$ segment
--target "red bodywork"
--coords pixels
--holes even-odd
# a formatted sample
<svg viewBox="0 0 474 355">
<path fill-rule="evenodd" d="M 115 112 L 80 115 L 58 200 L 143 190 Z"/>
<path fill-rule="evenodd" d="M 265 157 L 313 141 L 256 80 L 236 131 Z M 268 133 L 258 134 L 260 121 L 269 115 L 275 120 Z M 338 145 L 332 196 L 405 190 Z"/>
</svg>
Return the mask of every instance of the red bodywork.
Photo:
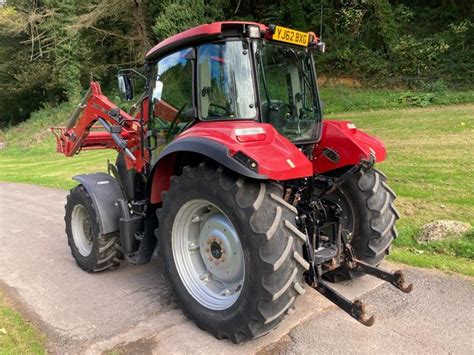
<svg viewBox="0 0 474 355">
<path fill-rule="evenodd" d="M 193 126 L 175 139 L 177 141 L 194 137 L 206 138 L 217 142 L 228 148 L 230 157 L 241 151 L 258 163 L 258 174 L 265 175 L 268 179 L 281 181 L 302 178 L 357 164 L 363 159 L 368 159 L 372 153 L 379 163 L 386 158 L 385 146 L 379 138 L 372 137 L 357 129 L 349 121 L 324 121 L 321 140 L 315 145 L 313 154 L 315 158 L 311 161 L 292 143 L 286 138 L 278 133 L 272 125 L 252 121 L 202 122 Z M 169 188 L 169 179 L 173 174 L 175 155 L 171 155 L 158 162 L 153 179 L 150 199 L 153 204 L 161 201 L 161 193 Z M 242 128 L 255 128 L 262 127 L 265 131 L 265 139 L 260 141 L 241 142 L 236 138 L 235 130 Z M 322 154 L 325 148 L 330 148 L 338 153 L 340 160 L 336 163 L 331 161 Z"/>
<path fill-rule="evenodd" d="M 179 136 L 176 140 L 192 137 L 199 137 L 211 139 L 227 147 L 231 156 L 240 151 L 244 153 L 258 163 L 258 173 L 264 175 L 273 180 L 285 180 L 306 177 L 312 175 L 312 167 L 310 162 L 300 150 L 286 138 L 278 133 L 271 124 L 261 123 L 250 121 L 245 121 L 241 122 L 237 121 L 220 122 L 202 122 L 195 125 Z M 261 137 L 256 137 L 255 141 L 240 142 L 236 136 L 236 129 L 256 128 L 261 127 L 264 131 L 263 140 L 256 140 Z"/>
<path fill-rule="evenodd" d="M 314 173 L 322 173 L 359 163 L 361 159 L 367 159 L 371 154 L 375 156 L 375 161 L 380 162 L 386 159 L 386 149 L 382 141 L 378 137 L 370 136 L 356 128 L 355 125 L 348 121 L 325 120 L 323 123 L 322 135 L 320 140 L 313 151 L 314 158 L 312 162 Z M 325 148 L 330 148 L 338 153 L 340 160 L 336 163 L 331 161 L 322 154 Z"/>
<path fill-rule="evenodd" d="M 253 121 L 237 121 L 206 122 L 197 123 L 176 138 L 174 142 L 195 137 L 208 139 L 216 142 L 226 147 L 230 158 L 240 151 L 258 163 L 257 173 L 271 180 L 287 180 L 308 177 L 313 174 L 313 168 L 311 163 L 303 153 L 292 143 L 286 138 L 278 133 L 272 125 Z M 156 203 L 161 201 L 161 193 L 169 188 L 169 179 L 173 173 L 175 153 L 159 161 L 155 170 L 152 184 L 150 201 Z M 247 136 L 237 137 L 236 131 L 250 129 L 261 129 L 262 133 Z"/>
</svg>

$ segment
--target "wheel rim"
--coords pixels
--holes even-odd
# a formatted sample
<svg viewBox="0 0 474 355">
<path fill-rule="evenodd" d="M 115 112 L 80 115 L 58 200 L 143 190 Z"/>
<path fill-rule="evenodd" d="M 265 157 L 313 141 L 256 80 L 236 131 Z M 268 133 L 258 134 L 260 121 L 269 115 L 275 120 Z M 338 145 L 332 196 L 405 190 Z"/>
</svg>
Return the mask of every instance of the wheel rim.
<svg viewBox="0 0 474 355">
<path fill-rule="evenodd" d="M 73 238 L 75 244 L 80 254 L 85 257 L 89 256 L 92 250 L 93 242 L 93 237 L 90 219 L 84 206 L 82 205 L 76 205 L 72 211 L 71 222 L 71 226 Z"/>
<path fill-rule="evenodd" d="M 202 305 L 209 309 L 216 310 L 223 310 L 228 308 L 236 302 L 241 292 L 245 276 L 244 255 L 238 234 L 228 217 L 215 205 L 205 200 L 191 200 L 184 204 L 177 213 L 172 229 L 172 249 L 174 261 L 181 280 L 189 293 Z"/>
</svg>

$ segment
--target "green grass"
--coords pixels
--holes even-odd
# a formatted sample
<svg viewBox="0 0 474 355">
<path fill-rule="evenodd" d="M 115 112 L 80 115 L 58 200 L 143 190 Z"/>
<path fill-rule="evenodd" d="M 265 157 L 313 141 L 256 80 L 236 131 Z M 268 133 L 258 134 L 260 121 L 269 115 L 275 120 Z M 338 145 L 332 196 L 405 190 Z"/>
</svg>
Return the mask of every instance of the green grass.
<svg viewBox="0 0 474 355">
<path fill-rule="evenodd" d="M 343 112 L 384 109 L 397 109 L 411 107 L 423 107 L 435 105 L 447 105 L 469 103 L 474 103 L 474 90 L 462 91 L 455 92 L 447 90 L 437 91 L 414 91 L 400 90 L 352 88 L 340 86 L 330 86 L 326 87 L 322 87 L 320 94 L 325 106 L 325 112 L 329 114 Z"/>
<path fill-rule="evenodd" d="M 44 345 L 45 339 L 33 326 L 26 321 L 22 319 L 22 317 L 8 306 L 4 297 L 0 293 L 0 354 L 44 354 L 46 353 Z"/>
<path fill-rule="evenodd" d="M 474 166 L 472 162 L 474 155 L 474 104 L 413 109 L 350 113 L 334 115 L 334 118 L 349 120 L 368 133 L 379 136 L 387 146 L 388 160 L 378 166 L 389 178 L 389 184 L 398 194 L 397 205 L 402 217 L 398 223 L 399 237 L 394 243 L 395 247 L 390 259 L 397 261 L 423 267 L 428 267 L 454 271 L 474 277 L 474 235 L 472 231 L 463 237 L 434 243 L 418 244 L 414 239 L 423 224 L 442 219 L 456 220 L 470 223 L 474 227 Z"/>
<path fill-rule="evenodd" d="M 116 154 L 113 150 L 82 151 L 79 155 L 69 158 L 55 152 L 55 138 L 47 129 L 51 127 L 64 125 L 67 118 L 74 108 L 69 104 L 63 104 L 56 107 L 34 113 L 30 120 L 10 129 L 2 134 L 7 143 L 7 148 L 0 151 L 0 180 L 5 181 L 27 183 L 67 189 L 77 184 L 70 178 L 77 174 L 101 171 L 106 171 L 107 158 L 114 162 Z"/>
</svg>

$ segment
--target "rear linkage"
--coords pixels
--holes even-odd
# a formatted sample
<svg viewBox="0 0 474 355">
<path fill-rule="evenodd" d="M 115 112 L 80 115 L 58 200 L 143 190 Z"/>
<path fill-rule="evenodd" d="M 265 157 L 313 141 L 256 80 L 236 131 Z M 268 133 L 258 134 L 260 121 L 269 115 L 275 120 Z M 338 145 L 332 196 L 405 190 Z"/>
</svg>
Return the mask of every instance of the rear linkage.
<svg viewBox="0 0 474 355">
<path fill-rule="evenodd" d="M 403 292 L 410 293 L 413 288 L 412 284 L 406 284 L 404 274 L 399 270 L 392 273 L 375 266 L 370 265 L 356 258 L 350 243 L 351 234 L 342 228 L 341 215 L 341 209 L 336 203 L 330 205 L 320 206 L 327 213 L 332 212 L 334 232 L 335 236 L 335 248 L 328 247 L 319 249 L 319 238 L 323 237 L 316 230 L 315 246 L 311 241 L 307 227 L 315 222 L 303 210 L 299 217 L 300 226 L 304 229 L 307 238 L 306 247 L 306 252 L 310 266 L 307 276 L 308 284 L 359 322 L 366 326 L 372 326 L 375 321 L 374 315 L 367 315 L 365 304 L 359 300 L 351 301 L 332 287 L 322 279 L 323 272 L 323 263 L 340 258 L 340 265 L 345 265 L 349 270 L 364 273 L 388 282 Z M 321 199 L 334 191 L 352 176 L 360 171 L 366 171 L 372 169 L 376 158 L 371 154 L 368 160 L 362 159 L 360 163 L 352 167 L 339 177 L 332 179 L 323 178 L 327 186 L 309 203 L 311 207 L 316 208 L 322 203 Z M 315 223 L 319 227 L 328 222 L 319 223 Z"/>
</svg>

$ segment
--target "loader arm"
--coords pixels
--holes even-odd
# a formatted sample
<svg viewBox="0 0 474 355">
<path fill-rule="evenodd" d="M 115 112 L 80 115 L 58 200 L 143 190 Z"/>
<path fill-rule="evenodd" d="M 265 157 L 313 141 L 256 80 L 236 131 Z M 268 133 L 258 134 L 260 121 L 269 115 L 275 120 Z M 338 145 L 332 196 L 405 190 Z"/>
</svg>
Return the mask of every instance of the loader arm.
<svg viewBox="0 0 474 355">
<path fill-rule="evenodd" d="M 145 134 L 145 121 L 140 112 L 134 117 L 119 108 L 103 94 L 99 83 L 92 81 L 89 89 L 81 102 L 69 119 L 66 127 L 51 127 L 51 132 L 56 136 L 57 144 L 56 150 L 68 157 L 74 156 L 82 150 L 105 149 L 114 149 L 118 151 L 124 151 L 126 159 L 127 168 L 142 172 L 148 160 L 148 154 L 142 144 Z"/>
</svg>

